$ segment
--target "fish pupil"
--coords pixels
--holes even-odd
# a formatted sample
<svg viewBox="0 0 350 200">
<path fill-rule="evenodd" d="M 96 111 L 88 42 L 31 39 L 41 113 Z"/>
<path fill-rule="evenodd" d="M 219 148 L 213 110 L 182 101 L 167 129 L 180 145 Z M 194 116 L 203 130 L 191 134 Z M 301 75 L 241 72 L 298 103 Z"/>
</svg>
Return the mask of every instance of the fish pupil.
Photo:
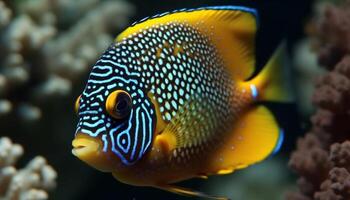
<svg viewBox="0 0 350 200">
<path fill-rule="evenodd" d="M 124 99 L 120 100 L 117 104 L 116 109 L 118 112 L 123 111 L 127 109 L 128 104 L 126 99 Z"/>
<path fill-rule="evenodd" d="M 124 117 L 129 114 L 129 113 L 131 109 L 131 100 L 129 96 L 125 94 L 121 93 L 123 94 L 120 94 L 116 101 L 115 110 L 116 115 L 123 118 Z"/>
</svg>

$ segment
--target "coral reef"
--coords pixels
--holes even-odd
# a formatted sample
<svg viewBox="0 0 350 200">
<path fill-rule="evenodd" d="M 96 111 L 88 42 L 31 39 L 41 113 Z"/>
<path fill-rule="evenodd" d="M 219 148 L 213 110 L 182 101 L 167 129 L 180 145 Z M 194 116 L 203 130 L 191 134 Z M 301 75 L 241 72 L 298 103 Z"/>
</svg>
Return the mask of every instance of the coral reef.
<svg viewBox="0 0 350 200">
<path fill-rule="evenodd" d="M 47 101 L 71 94 L 75 82 L 82 80 L 98 57 L 112 41 L 117 32 L 128 24 L 130 16 L 134 13 L 133 6 L 123 1 L 82 0 L 78 1 L 56 0 L 38 0 L 20 1 L 0 0 L 0 118 L 12 115 L 28 121 L 35 121 L 42 116 L 42 107 Z"/>
<path fill-rule="evenodd" d="M 327 6 L 324 10 L 323 14 L 314 22 L 315 28 L 312 34 L 315 43 L 314 46 L 318 54 L 318 61 L 327 71 L 324 75 L 320 76 L 316 82 L 312 101 L 316 108 L 316 112 L 311 118 L 312 127 L 308 133 L 297 142 L 297 149 L 292 155 L 289 162 L 290 167 L 295 170 L 300 177 L 297 182 L 299 188 L 299 192 L 290 193 L 286 196 L 288 200 L 309 200 L 313 199 L 320 200 L 337 200 L 350 199 L 350 128 L 349 124 L 350 118 L 350 104 L 348 104 L 350 96 L 350 2 L 349 0 L 338 6 Z"/>
<path fill-rule="evenodd" d="M 11 131 L 11 138 L 22 144 L 32 144 L 27 150 L 23 160 L 28 160 L 29 156 L 34 155 L 38 152 L 50 161 L 60 175 L 57 184 L 65 187 L 57 187 L 50 195 L 50 199 L 77 199 L 81 192 L 88 190 L 89 185 L 96 184 L 93 180 L 93 171 L 89 169 L 71 155 L 71 142 L 75 129 L 74 101 L 81 91 L 90 70 L 98 58 L 113 41 L 116 35 L 123 29 L 130 24 L 130 19 L 135 13 L 135 7 L 129 2 L 121 0 L 78 0 L 74 1 L 66 0 L 0 0 L 0 136 Z M 40 158 L 32 164 L 34 165 L 41 162 Z"/>
<path fill-rule="evenodd" d="M 40 200 L 48 199 L 48 191 L 54 188 L 56 184 L 56 179 L 57 175 L 55 171 L 51 166 L 47 164 L 45 159 L 41 156 L 37 156 L 28 163 L 25 168 L 21 169 L 16 169 L 14 166 L 23 153 L 23 147 L 17 144 L 13 144 L 9 138 L 3 137 L 0 140 L 0 200 L 29 200 L 33 199 Z"/>
</svg>

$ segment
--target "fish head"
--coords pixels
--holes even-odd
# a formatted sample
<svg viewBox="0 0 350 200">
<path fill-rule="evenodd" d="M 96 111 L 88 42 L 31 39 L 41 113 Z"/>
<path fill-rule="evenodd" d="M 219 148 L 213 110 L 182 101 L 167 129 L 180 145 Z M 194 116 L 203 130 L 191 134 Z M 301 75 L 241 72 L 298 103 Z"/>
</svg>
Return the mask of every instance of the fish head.
<svg viewBox="0 0 350 200">
<path fill-rule="evenodd" d="M 73 147 L 72 153 L 86 163 L 102 171 L 111 171 L 118 166 L 129 166 L 134 164 L 141 159 L 150 149 L 153 139 L 155 130 L 156 118 L 155 108 L 147 94 L 148 87 L 147 82 L 143 76 L 143 72 L 139 69 L 139 65 L 135 65 L 129 54 L 125 49 L 128 44 L 123 43 L 121 44 L 113 44 L 101 57 L 94 66 L 91 72 L 84 90 L 76 102 L 76 111 L 79 117 L 79 121 L 76 129 L 75 138 L 72 143 Z"/>
</svg>

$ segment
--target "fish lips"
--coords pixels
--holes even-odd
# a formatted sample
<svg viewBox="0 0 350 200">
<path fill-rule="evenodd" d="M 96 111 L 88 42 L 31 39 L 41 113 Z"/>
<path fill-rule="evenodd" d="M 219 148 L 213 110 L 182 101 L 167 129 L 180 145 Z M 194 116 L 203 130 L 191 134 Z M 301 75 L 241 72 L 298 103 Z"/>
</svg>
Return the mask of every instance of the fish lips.
<svg viewBox="0 0 350 200">
<path fill-rule="evenodd" d="M 113 168 L 108 153 L 103 151 L 103 143 L 100 138 L 92 137 L 86 134 L 82 133 L 77 133 L 75 138 L 72 142 L 73 149 L 72 150 L 72 154 L 77 157 L 81 160 L 89 165 L 94 168 L 104 172 L 111 172 Z"/>
</svg>

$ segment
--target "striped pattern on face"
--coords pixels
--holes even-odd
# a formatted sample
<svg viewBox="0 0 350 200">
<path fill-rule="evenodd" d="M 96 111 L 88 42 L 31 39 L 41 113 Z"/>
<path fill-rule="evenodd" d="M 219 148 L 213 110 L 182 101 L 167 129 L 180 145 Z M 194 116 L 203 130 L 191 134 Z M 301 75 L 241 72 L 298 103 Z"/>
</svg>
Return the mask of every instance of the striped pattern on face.
<svg viewBox="0 0 350 200">
<path fill-rule="evenodd" d="M 123 164 L 128 165 L 132 164 L 141 158 L 150 147 L 153 136 L 155 123 L 154 108 L 145 93 L 145 85 L 141 83 L 141 73 L 137 71 L 129 65 L 121 62 L 117 62 L 116 57 L 122 57 L 118 46 L 112 45 L 101 57 L 97 62 L 93 68 L 87 83 L 86 87 L 81 96 L 79 110 L 79 121 L 77 129 L 77 133 L 81 133 L 86 134 L 92 137 L 98 137 L 102 139 L 104 145 L 103 150 L 112 152 L 119 157 Z M 116 90 L 125 90 L 132 98 L 132 109 L 129 115 L 123 119 L 116 119 L 106 113 L 105 106 L 107 96 Z"/>
</svg>

